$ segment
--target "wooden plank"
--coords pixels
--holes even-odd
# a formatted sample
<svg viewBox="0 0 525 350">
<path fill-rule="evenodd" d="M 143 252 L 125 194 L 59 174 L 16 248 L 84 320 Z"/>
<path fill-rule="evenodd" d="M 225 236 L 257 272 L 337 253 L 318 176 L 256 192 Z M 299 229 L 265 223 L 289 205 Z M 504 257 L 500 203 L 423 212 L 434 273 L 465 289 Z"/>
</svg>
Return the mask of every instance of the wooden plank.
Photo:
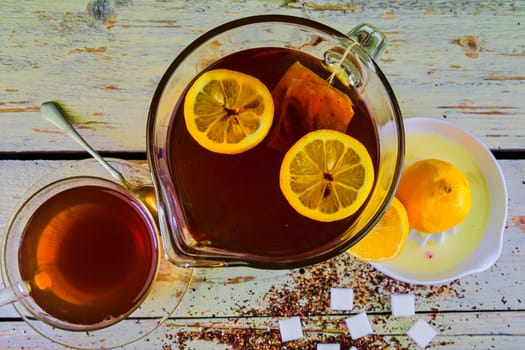
<svg viewBox="0 0 525 350">
<path fill-rule="evenodd" d="M 389 47 L 379 62 L 395 91 L 405 116 L 447 117 L 470 130 L 492 148 L 515 149 L 525 144 L 524 100 L 514 98 L 525 94 L 524 74 L 520 69 L 525 63 L 525 50 L 519 43 L 525 42 L 525 30 L 519 20 L 524 8 L 512 2 L 480 4 L 473 2 L 455 5 L 439 1 L 420 4 L 411 3 L 372 5 L 363 1 L 351 2 L 358 11 L 335 6 L 333 2 L 292 2 L 286 6 L 279 1 L 225 2 L 216 0 L 203 3 L 177 1 L 163 2 L 133 1 L 117 8 L 114 16 L 104 22 L 94 21 L 88 14 L 85 1 L 78 0 L 59 4 L 53 1 L 23 1 L 8 0 L 4 3 L 0 32 L 0 44 L 3 48 L 0 57 L 0 118 L 2 127 L 12 131 L 3 136 L 0 152 L 79 150 L 76 145 L 39 117 L 38 108 L 44 100 L 59 99 L 76 115 L 75 119 L 85 136 L 99 150 L 144 151 L 146 118 L 151 97 L 159 79 L 168 65 L 178 52 L 205 31 L 225 21 L 253 14 L 282 13 L 306 17 L 325 23 L 346 33 L 352 25 L 365 21 L 373 22 L 391 38 Z"/>
<path fill-rule="evenodd" d="M 374 2 L 359 0 L 347 2 L 337 0 L 303 1 L 262 0 L 229 2 L 214 0 L 204 2 L 170 1 L 117 1 L 114 15 L 103 21 L 93 20 L 86 9 L 88 0 L 76 0 L 65 3 L 48 0 L 4 0 L 0 23 L 0 158 L 11 159 L 21 156 L 20 152 L 36 152 L 45 157 L 53 157 L 52 152 L 80 151 L 78 145 L 39 117 L 39 103 L 49 99 L 60 99 L 72 113 L 79 130 L 99 150 L 122 152 L 144 152 L 146 117 L 151 96 L 163 72 L 177 53 L 205 31 L 226 21 L 252 14 L 283 13 L 314 19 L 345 32 L 359 22 L 372 22 L 388 35 L 390 43 L 379 63 L 395 91 L 405 117 L 426 116 L 449 119 L 467 128 L 493 149 L 523 150 L 525 144 L 524 95 L 525 31 L 521 20 L 525 11 L 524 1 L 480 2 L 413 1 L 409 0 Z M 525 340 L 522 251 L 525 247 L 525 199 L 522 194 L 525 181 L 525 160 L 500 160 L 509 191 L 509 212 L 502 255 L 490 270 L 441 286 L 412 286 L 391 280 L 364 264 L 344 255 L 308 268 L 278 271 L 268 271 L 242 268 L 196 269 L 187 293 L 169 321 L 156 332 L 127 348 L 192 349 L 222 349 L 241 348 L 239 341 L 243 340 L 258 348 L 280 348 L 277 319 L 294 315 L 302 316 L 305 339 L 286 344 L 286 348 L 315 349 L 316 342 L 337 340 L 363 349 L 370 346 L 415 349 L 414 343 L 404 334 L 415 318 L 424 318 L 440 332 L 431 345 L 433 349 L 514 348 Z M 0 160 L 0 229 L 3 235 L 16 202 L 35 180 L 65 162 L 40 160 Z M 349 314 L 329 310 L 328 294 L 330 286 L 353 287 L 356 296 L 354 312 L 366 310 L 374 327 L 374 334 L 357 343 L 349 338 L 343 321 Z M 11 305 L 0 308 L 0 348 L 5 349 L 55 348 L 55 344 L 38 335 L 19 319 Z M 176 268 L 163 264 L 152 304 L 137 313 L 141 317 L 157 315 L 168 295 L 173 293 L 173 282 L 181 272 Z M 389 295 L 395 292 L 412 292 L 416 297 L 417 316 L 401 319 L 390 316 Z M 143 318 L 129 320 L 124 323 L 149 322 Z"/>
<path fill-rule="evenodd" d="M 431 343 L 432 348 L 444 349 L 473 348 L 515 348 L 510 346 L 525 340 L 524 327 L 525 313 L 521 312 L 496 312 L 492 313 L 482 312 L 473 313 L 421 314 L 406 318 L 395 318 L 388 315 L 368 315 L 374 334 L 353 341 L 343 321 L 351 314 L 345 314 L 337 316 L 301 319 L 304 337 L 298 340 L 286 343 L 287 349 L 315 349 L 316 343 L 339 343 L 348 346 L 356 346 L 360 349 L 389 346 L 396 349 L 419 349 L 405 333 L 417 319 L 422 319 L 429 323 L 438 333 Z M 283 318 L 197 318 L 195 319 L 170 319 L 154 332 L 133 344 L 129 345 L 126 349 L 238 349 L 248 347 L 260 349 L 275 349 L 281 348 L 278 320 Z M 0 343 L 3 349 L 35 349 L 52 347 L 53 343 L 38 334 L 23 322 L 1 322 L 0 327 Z M 71 333 L 68 337 L 62 339 L 66 342 L 74 341 L 75 337 L 86 337 L 80 333 Z M 93 345 L 104 344 L 103 341 Z M 133 319 L 125 322 L 135 322 Z"/>
<path fill-rule="evenodd" d="M 367 265 L 343 255 L 321 264 L 302 269 L 270 271 L 243 268 L 195 269 L 193 282 L 190 286 L 191 293 L 187 294 L 174 314 L 178 317 L 200 317 L 214 315 L 218 317 L 239 316 L 251 316 L 262 317 L 303 312 L 317 315 L 329 313 L 328 293 L 330 286 L 352 287 L 356 295 L 356 311 L 361 309 L 372 312 L 389 311 L 388 299 L 391 292 L 413 292 L 416 296 L 417 311 L 428 312 L 436 310 L 445 311 L 494 311 L 522 309 L 523 266 L 520 255 L 525 246 L 523 219 L 525 210 L 525 198 L 518 195 L 523 187 L 525 160 L 501 160 L 500 164 L 505 175 L 509 192 L 509 213 L 502 256 L 490 270 L 441 286 L 413 286 L 391 280 Z M 3 233 L 19 196 L 43 174 L 65 163 L 57 161 L 0 161 L 0 176 L 3 180 L 0 184 L 0 224 Z M 9 308 L 1 308 L 0 317 L 16 317 L 14 311 Z"/>
</svg>

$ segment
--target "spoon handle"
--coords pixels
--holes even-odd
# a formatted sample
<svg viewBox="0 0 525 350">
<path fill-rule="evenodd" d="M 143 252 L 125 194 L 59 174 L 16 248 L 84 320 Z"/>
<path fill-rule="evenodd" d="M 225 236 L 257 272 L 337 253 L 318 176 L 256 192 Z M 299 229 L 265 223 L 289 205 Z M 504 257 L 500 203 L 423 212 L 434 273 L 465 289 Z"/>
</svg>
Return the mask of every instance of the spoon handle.
<svg viewBox="0 0 525 350">
<path fill-rule="evenodd" d="M 55 102 L 51 101 L 42 103 L 41 108 L 41 113 L 44 119 L 50 122 L 65 132 L 75 141 L 81 146 L 93 157 L 117 180 L 123 184 L 127 184 L 127 182 L 121 173 L 118 171 L 110 164 L 101 157 L 82 137 L 73 127 L 65 117 Z"/>
<path fill-rule="evenodd" d="M 23 297 L 28 296 L 30 291 L 30 287 L 28 283 L 24 281 L 20 281 L 15 283 L 10 287 L 2 288 L 0 290 L 0 306 L 8 304 L 13 302 Z"/>
</svg>

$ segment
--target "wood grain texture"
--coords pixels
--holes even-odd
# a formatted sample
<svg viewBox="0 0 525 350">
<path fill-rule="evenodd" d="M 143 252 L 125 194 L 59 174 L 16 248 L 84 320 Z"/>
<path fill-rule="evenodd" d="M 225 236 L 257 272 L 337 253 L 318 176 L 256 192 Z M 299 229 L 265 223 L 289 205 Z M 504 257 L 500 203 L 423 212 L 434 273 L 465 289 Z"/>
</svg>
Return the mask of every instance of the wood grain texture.
<svg viewBox="0 0 525 350">
<path fill-rule="evenodd" d="M 379 63 L 394 88 L 404 115 L 408 117 L 415 116 L 446 117 L 469 129 L 493 149 L 516 149 L 525 144 L 524 100 L 514 96 L 525 95 L 524 73 L 525 59 L 525 24 L 520 23 L 524 12 L 523 2 L 462 2 L 458 4 L 441 1 L 419 3 L 411 1 L 370 4 L 364 1 L 354 1 L 350 10 L 344 2 L 328 1 L 319 2 L 243 1 L 224 2 L 218 0 L 202 2 L 171 1 L 153 2 L 139 0 L 119 2 L 114 15 L 104 21 L 94 20 L 86 10 L 87 2 L 78 0 L 62 3 L 47 0 L 20 2 L 9 0 L 3 2 L 2 20 L 0 24 L 0 118 L 3 126 L 14 131 L 5 135 L 0 145 L 0 152 L 43 150 L 57 151 L 78 149 L 73 143 L 39 118 L 39 105 L 46 100 L 60 100 L 75 114 L 78 126 L 98 150 L 144 151 L 146 119 L 150 101 L 158 81 L 171 61 L 188 44 L 206 31 L 226 21 L 249 15 L 279 13 L 306 17 L 328 24 L 345 33 L 363 20 L 376 25 L 389 36 L 389 46 Z"/>
<path fill-rule="evenodd" d="M 509 212 L 503 252 L 496 264 L 488 270 L 441 286 L 415 286 L 393 280 L 347 255 L 342 255 L 324 263 L 301 269 L 269 271 L 245 268 L 195 269 L 193 280 L 186 295 L 168 322 L 156 332 L 131 347 L 138 349 L 143 347 L 161 349 L 165 345 L 177 349 L 207 349 L 203 344 L 194 340 L 199 337 L 207 337 L 216 342 L 231 345 L 231 338 L 241 335 L 257 342 L 267 338 L 276 341 L 278 334 L 277 319 L 301 314 L 307 336 L 297 345 L 313 349 L 313 344 L 334 337 L 341 342 L 350 340 L 342 322 L 351 313 L 341 313 L 329 309 L 329 287 L 352 287 L 356 296 L 354 312 L 366 311 L 372 319 L 375 336 L 368 340 L 384 346 L 390 342 L 413 349 L 413 343 L 404 335 L 416 318 L 401 319 L 390 316 L 389 297 L 391 293 L 412 292 L 416 297 L 417 316 L 426 319 L 440 332 L 433 345 L 444 349 L 501 347 L 524 339 L 523 324 L 525 320 L 523 308 L 523 270 L 522 253 L 525 248 L 525 225 L 520 221 L 525 211 L 525 199 L 521 194 L 525 177 L 525 160 L 501 160 L 500 163 L 507 183 L 509 194 Z M 4 227 L 19 197 L 40 177 L 66 163 L 61 161 L 11 161 L 0 161 L 0 178 L 4 179 L 0 187 L 0 220 Z M 0 323 L 0 345 L 13 349 L 28 341 L 35 348 L 50 346 L 48 342 L 25 325 L 11 306 L 0 308 L 0 319 L 9 320 Z M 178 276 L 176 269 L 165 266 L 159 282 L 165 286 Z M 157 297 L 161 301 L 166 290 L 159 290 Z"/>
<path fill-rule="evenodd" d="M 525 341 L 524 275 L 525 227 L 525 98 L 525 1 L 363 1 L 320 0 L 315 1 L 254 0 L 250 1 L 116 0 L 114 12 L 103 19 L 95 19 L 88 9 L 88 0 L 57 1 L 47 0 L 3 0 L 0 10 L 0 239 L 4 234 L 17 202 L 36 180 L 67 162 L 52 158 L 85 158 L 85 154 L 65 135 L 40 117 L 40 104 L 47 100 L 60 100 L 72 115 L 79 131 L 96 149 L 110 153 L 128 153 L 143 158 L 148 108 L 152 95 L 165 69 L 182 49 L 206 31 L 227 21 L 250 15 L 275 13 L 294 15 L 317 20 L 345 33 L 360 22 L 371 22 L 385 32 L 389 39 L 388 48 L 378 62 L 395 91 L 405 118 L 427 116 L 451 120 L 475 134 L 493 150 L 515 151 L 516 160 L 499 160 L 508 187 L 509 205 L 502 255 L 491 269 L 441 286 L 416 286 L 392 280 L 346 254 L 304 269 L 269 271 L 243 268 L 195 269 L 189 291 L 168 321 L 159 330 L 125 349 L 314 349 L 318 342 L 341 342 L 345 347 L 417 349 L 405 333 L 418 317 L 427 320 L 439 333 L 429 347 L 439 349 L 510 349 Z M 22 320 L 11 306 L 0 307 L 0 349 L 53 349 L 57 346 L 36 333 Z M 170 285 L 180 277 L 180 270 L 163 263 L 154 294 L 159 302 L 125 322 L 145 322 L 147 316 L 157 313 Z M 360 311 L 367 311 L 375 333 L 360 342 L 351 339 L 344 324 L 345 317 Z M 416 297 L 416 317 L 396 318 L 390 315 L 389 294 L 411 291 Z M 328 291 L 331 286 L 354 288 L 356 305 L 352 312 L 341 313 L 330 309 Z M 281 345 L 277 320 L 299 314 L 306 336 L 299 341 Z"/>
</svg>

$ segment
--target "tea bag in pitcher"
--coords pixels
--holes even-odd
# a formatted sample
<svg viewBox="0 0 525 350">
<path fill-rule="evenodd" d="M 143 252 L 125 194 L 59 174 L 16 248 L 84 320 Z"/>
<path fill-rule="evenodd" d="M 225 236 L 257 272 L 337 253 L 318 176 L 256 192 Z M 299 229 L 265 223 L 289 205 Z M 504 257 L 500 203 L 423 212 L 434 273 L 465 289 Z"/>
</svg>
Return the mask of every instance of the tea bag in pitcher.
<svg viewBox="0 0 525 350">
<path fill-rule="evenodd" d="M 344 132 L 354 114 L 352 103 L 349 97 L 340 90 L 332 86 L 326 81 L 297 61 L 286 72 L 272 91 L 277 119 L 274 132 L 272 132 L 268 142 L 268 147 L 284 152 L 295 142 L 306 133 L 319 129 L 332 129 Z"/>
</svg>

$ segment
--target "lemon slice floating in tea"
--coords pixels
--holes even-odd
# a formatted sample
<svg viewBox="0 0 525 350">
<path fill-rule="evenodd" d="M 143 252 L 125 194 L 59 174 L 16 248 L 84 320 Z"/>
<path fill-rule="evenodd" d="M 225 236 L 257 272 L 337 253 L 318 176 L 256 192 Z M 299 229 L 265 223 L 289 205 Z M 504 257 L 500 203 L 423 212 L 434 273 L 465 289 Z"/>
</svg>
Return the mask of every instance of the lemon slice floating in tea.
<svg viewBox="0 0 525 350">
<path fill-rule="evenodd" d="M 396 258 L 402 251 L 406 243 L 410 228 L 407 212 L 403 205 L 398 199 L 394 197 L 391 204 L 386 211 L 376 226 L 362 239 L 358 243 L 347 250 L 348 253 L 357 258 L 364 261 L 379 262 L 390 260 Z"/>
<path fill-rule="evenodd" d="M 299 139 L 286 153 L 281 164 L 280 175 L 280 187 L 283 194 L 289 203 L 299 214 L 318 221 L 329 222 L 343 219 L 355 213 L 366 200 L 372 188 L 374 180 L 374 170 L 372 161 L 366 148 L 356 139 L 344 133 L 328 129 L 321 129 L 311 132 Z"/>
<path fill-rule="evenodd" d="M 224 69 L 214 69 L 206 72 L 196 79 L 187 92 L 184 103 L 184 115 L 187 129 L 192 137 L 203 147 L 213 152 L 228 154 L 238 154 L 253 148 L 263 140 L 270 130 L 274 115 L 274 105 L 271 93 L 261 81 L 254 77 L 240 72 Z"/>
</svg>

